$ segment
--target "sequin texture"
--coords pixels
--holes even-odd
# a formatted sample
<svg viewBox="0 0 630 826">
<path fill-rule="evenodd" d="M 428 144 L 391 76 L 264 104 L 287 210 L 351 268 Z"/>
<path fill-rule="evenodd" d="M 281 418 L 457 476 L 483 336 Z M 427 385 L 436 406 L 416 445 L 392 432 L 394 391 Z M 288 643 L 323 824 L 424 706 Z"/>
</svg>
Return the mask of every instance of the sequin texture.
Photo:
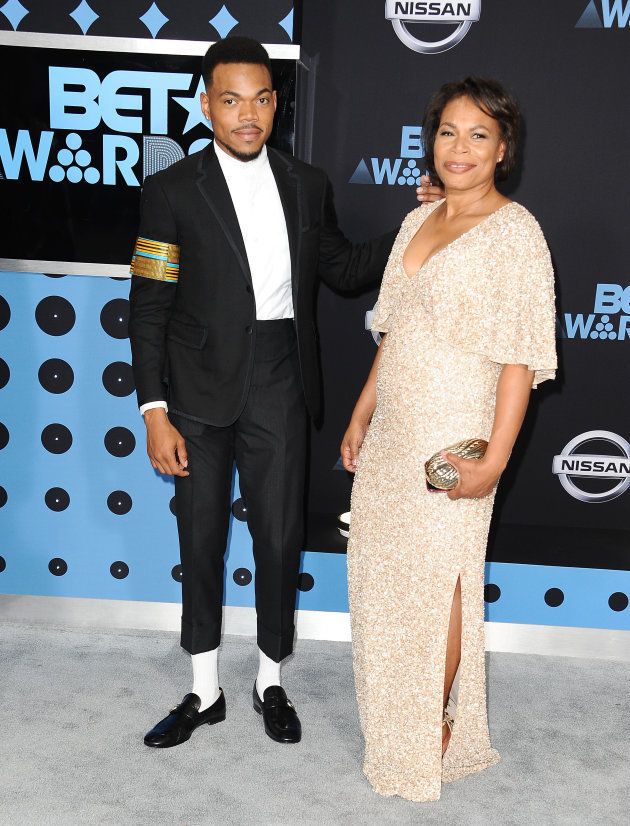
<svg viewBox="0 0 630 826">
<path fill-rule="evenodd" d="M 410 279 L 402 268 L 403 253 L 422 222 L 437 205 L 419 207 L 407 216 L 392 250 L 374 314 L 373 329 L 386 333 L 377 379 L 377 405 L 360 456 L 352 495 L 348 569 L 356 690 L 365 745 L 364 772 L 377 793 L 421 801 L 438 800 L 442 784 L 489 767 L 500 759 L 490 742 L 486 706 L 483 609 L 484 561 L 494 497 L 451 501 L 446 494 L 427 491 L 423 465 L 433 453 L 461 439 L 489 438 L 493 422 L 496 384 L 504 363 L 526 364 L 535 372 L 534 385 L 554 377 L 556 365 L 553 272 L 549 252 L 539 224 L 525 208 L 512 201 L 437 253 Z M 457 708 L 452 737 L 443 760 L 441 755 L 442 707 L 446 642 L 452 599 L 458 576 L 462 585 L 462 649 Z"/>
</svg>

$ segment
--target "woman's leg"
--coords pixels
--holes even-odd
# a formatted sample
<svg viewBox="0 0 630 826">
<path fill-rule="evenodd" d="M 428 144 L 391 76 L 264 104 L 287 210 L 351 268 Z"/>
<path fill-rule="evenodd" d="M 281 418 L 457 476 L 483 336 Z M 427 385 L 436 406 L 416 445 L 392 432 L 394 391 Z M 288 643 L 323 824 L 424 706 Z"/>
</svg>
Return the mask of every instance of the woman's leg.
<svg viewBox="0 0 630 826">
<path fill-rule="evenodd" d="M 450 691 L 460 662 L 461 652 L 462 613 L 461 598 L 461 587 L 460 578 L 458 576 L 452 603 L 447 641 L 445 673 L 443 696 L 443 709 L 447 706 Z M 444 725 L 442 729 L 442 752 L 446 752 L 451 733 L 448 726 Z"/>
</svg>

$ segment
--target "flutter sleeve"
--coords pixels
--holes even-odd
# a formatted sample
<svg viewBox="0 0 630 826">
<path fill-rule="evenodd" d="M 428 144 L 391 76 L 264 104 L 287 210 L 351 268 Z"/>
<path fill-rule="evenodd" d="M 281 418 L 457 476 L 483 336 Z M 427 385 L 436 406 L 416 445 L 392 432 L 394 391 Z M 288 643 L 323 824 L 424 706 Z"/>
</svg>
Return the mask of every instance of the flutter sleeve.
<svg viewBox="0 0 630 826">
<path fill-rule="evenodd" d="M 498 342 L 497 362 L 505 363 L 525 364 L 534 372 L 533 385 L 534 389 L 541 383 L 555 378 L 557 366 L 556 341 L 556 318 L 554 274 L 550 253 L 541 229 L 533 217 L 529 216 L 522 231 L 517 232 L 512 244 L 513 252 L 506 266 L 512 265 L 511 281 L 517 297 L 513 304 L 507 301 L 504 310 L 506 317 L 506 339 Z"/>
<path fill-rule="evenodd" d="M 390 332 L 393 323 L 396 298 L 396 293 L 395 278 L 391 261 L 391 253 L 390 260 L 385 270 L 379 293 L 377 302 L 374 308 L 372 317 L 371 330 L 383 333 Z"/>
<path fill-rule="evenodd" d="M 522 206 L 514 204 L 494 224 L 489 235 L 478 240 L 483 254 L 469 256 L 477 262 L 461 257 L 458 274 L 448 273 L 451 287 L 455 279 L 457 286 L 449 293 L 440 287 L 438 277 L 433 297 L 433 306 L 436 334 L 455 346 L 470 352 L 476 352 L 499 364 L 524 364 L 534 372 L 533 387 L 555 377 L 557 367 L 554 276 L 550 253 L 541 229 L 532 215 Z"/>
</svg>

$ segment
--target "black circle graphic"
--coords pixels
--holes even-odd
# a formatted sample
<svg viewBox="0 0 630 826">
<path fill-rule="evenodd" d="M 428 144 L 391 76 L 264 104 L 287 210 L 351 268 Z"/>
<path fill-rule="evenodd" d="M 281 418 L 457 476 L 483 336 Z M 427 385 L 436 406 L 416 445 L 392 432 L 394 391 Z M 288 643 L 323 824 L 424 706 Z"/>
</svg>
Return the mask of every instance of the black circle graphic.
<svg viewBox="0 0 630 826">
<path fill-rule="evenodd" d="M 245 586 L 249 585 L 252 580 L 252 575 L 250 571 L 246 568 L 239 568 L 234 571 L 233 575 L 233 579 L 236 584 L 240 586 Z"/>
<path fill-rule="evenodd" d="M 0 573 L 2 573 L 6 568 L 6 563 L 5 559 L 1 556 L 0 557 Z"/>
<path fill-rule="evenodd" d="M 67 334 L 74 326 L 76 319 L 75 310 L 68 300 L 60 296 L 49 296 L 37 304 L 35 313 L 36 321 L 41 330 L 49 335 L 58 336 Z"/>
<path fill-rule="evenodd" d="M 175 517 L 176 515 L 176 498 L 174 495 L 170 500 L 169 504 L 169 508 L 171 512 Z"/>
<path fill-rule="evenodd" d="M 130 430 L 124 427 L 114 427 L 107 432 L 104 438 L 104 443 L 107 451 L 112 455 L 119 458 L 125 457 L 131 454 L 135 448 L 136 442 L 134 435 Z"/>
<path fill-rule="evenodd" d="M 68 568 L 67 564 L 64 559 L 58 558 L 54 558 L 49 561 L 48 568 L 51 574 L 55 576 L 63 576 L 67 572 Z"/>
<path fill-rule="evenodd" d="M 8 443 L 10 438 L 8 429 L 4 424 L 0 422 L 0 450 L 4 449 Z"/>
<path fill-rule="evenodd" d="M 545 594 L 544 599 L 547 605 L 551 607 L 559 607 L 563 603 L 564 599 L 564 595 L 563 591 L 557 588 L 552 588 L 547 590 Z"/>
<path fill-rule="evenodd" d="M 100 322 L 103 329 L 109 336 L 118 339 L 123 339 L 128 338 L 129 306 L 129 302 L 127 299 L 117 298 L 106 303 L 103 307 L 100 316 Z"/>
<path fill-rule="evenodd" d="M 8 495 L 6 490 L 4 487 L 0 486 L 0 508 L 4 507 L 8 500 Z"/>
<path fill-rule="evenodd" d="M 125 362 L 113 362 L 106 367 L 102 375 L 102 381 L 105 388 L 110 394 L 119 397 L 124 397 L 129 395 L 135 390 L 131 365 Z"/>
<path fill-rule="evenodd" d="M 44 273 L 42 274 L 46 277 L 53 278 L 61 278 L 66 277 L 66 274 L 54 273 Z"/>
<path fill-rule="evenodd" d="M 125 562 L 121 561 L 115 561 L 110 567 L 110 572 L 112 576 L 117 579 L 123 579 L 127 577 L 129 573 L 129 567 Z"/>
<path fill-rule="evenodd" d="M 74 382 L 74 374 L 70 365 L 64 360 L 55 358 L 45 361 L 40 367 L 38 373 L 39 382 L 44 389 L 51 393 L 58 394 L 68 391 Z"/>
<path fill-rule="evenodd" d="M 182 566 L 179 564 L 173 567 L 171 571 L 171 575 L 173 579 L 177 582 L 181 582 L 183 577 Z"/>
<path fill-rule="evenodd" d="M 62 424 L 58 423 L 52 423 L 44 428 L 41 435 L 41 440 L 45 449 L 54 454 L 61 454 L 66 452 L 72 446 L 73 440 L 72 434 L 68 428 Z"/>
<path fill-rule="evenodd" d="M 70 501 L 70 496 L 65 489 L 57 487 L 55 487 L 48 490 L 45 495 L 45 502 L 48 508 L 56 512 L 61 512 L 68 508 Z"/>
<path fill-rule="evenodd" d="M 310 591 L 314 586 L 314 579 L 312 575 L 308 573 L 301 573 L 298 578 L 298 590 L 305 592 Z"/>
<path fill-rule="evenodd" d="M 240 499 L 235 500 L 232 506 L 232 512 L 235 518 L 240 521 L 247 522 L 247 509 L 244 502 L 242 498 L 238 498 Z"/>
<path fill-rule="evenodd" d="M 492 583 L 487 583 L 484 588 L 484 601 L 487 603 L 493 603 L 499 600 L 501 593 L 500 587 Z"/>
<path fill-rule="evenodd" d="M 119 490 L 111 492 L 107 499 L 107 505 L 109 510 L 116 515 L 125 515 L 132 509 L 132 498 L 127 492 Z"/>
<path fill-rule="evenodd" d="M 11 314 L 10 306 L 4 297 L 0 295 L 0 330 L 3 330 L 8 324 L 10 320 Z"/>
<path fill-rule="evenodd" d="M 0 358 L 0 389 L 4 388 L 8 384 L 10 377 L 10 370 L 8 365 L 4 359 Z"/>
<path fill-rule="evenodd" d="M 621 592 L 614 592 L 609 598 L 608 603 L 611 610 L 618 612 L 624 611 L 628 606 L 629 602 L 629 598 L 625 593 Z"/>
</svg>

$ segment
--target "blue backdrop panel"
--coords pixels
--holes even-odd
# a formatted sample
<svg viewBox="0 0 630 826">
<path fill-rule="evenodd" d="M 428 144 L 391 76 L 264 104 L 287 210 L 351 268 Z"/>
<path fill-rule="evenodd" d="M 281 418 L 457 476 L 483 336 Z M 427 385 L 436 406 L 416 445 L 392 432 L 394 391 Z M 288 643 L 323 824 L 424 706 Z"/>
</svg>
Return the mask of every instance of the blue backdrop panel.
<svg viewBox="0 0 630 826">
<path fill-rule="evenodd" d="M 145 451 L 145 430 L 125 368 L 131 360 L 126 332 L 128 282 L 105 278 L 61 277 L 4 273 L 0 274 L 0 347 L 6 368 L 0 395 L 0 421 L 6 429 L 4 448 L 0 450 L 0 480 L 4 493 L 0 499 L 0 590 L 6 593 L 176 602 L 180 600 L 180 575 L 172 477 L 162 477 L 151 469 Z M 233 493 L 233 514 L 226 564 L 226 604 L 254 606 L 252 546 L 235 474 Z M 307 553 L 299 587 L 302 608 L 347 611 L 344 574 L 345 557 Z"/>
</svg>

